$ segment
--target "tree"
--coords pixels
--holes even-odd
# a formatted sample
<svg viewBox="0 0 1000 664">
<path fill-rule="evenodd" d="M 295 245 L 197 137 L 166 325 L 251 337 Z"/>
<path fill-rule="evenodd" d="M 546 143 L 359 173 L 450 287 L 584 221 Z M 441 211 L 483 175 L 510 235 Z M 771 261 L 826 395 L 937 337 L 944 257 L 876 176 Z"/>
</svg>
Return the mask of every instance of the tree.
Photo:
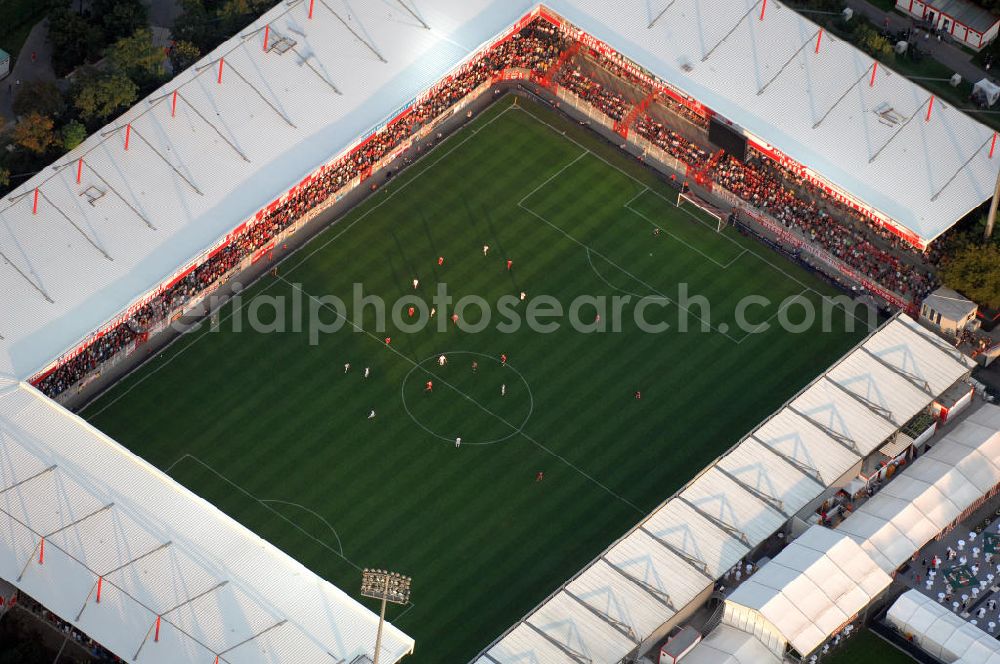
<svg viewBox="0 0 1000 664">
<path fill-rule="evenodd" d="M 149 23 L 148 8 L 139 0 L 92 0 L 92 12 L 94 16 L 99 17 L 109 40 L 113 41 L 132 34 L 138 29 L 148 27 Z"/>
<path fill-rule="evenodd" d="M 61 131 L 63 148 L 68 152 L 74 149 L 82 143 L 87 138 L 87 131 L 85 126 L 76 120 L 72 120 L 63 126 Z"/>
<path fill-rule="evenodd" d="M 31 112 L 22 118 L 14 128 L 12 136 L 16 144 L 38 155 L 45 154 L 57 141 L 54 129 L 54 122 L 50 117 L 42 115 L 36 112 Z"/>
<path fill-rule="evenodd" d="M 962 293 L 976 302 L 991 308 L 1000 308 L 1000 247 L 996 244 L 980 245 L 970 242 L 954 251 L 940 269 L 939 273 L 945 285 Z"/>
<path fill-rule="evenodd" d="M 181 40 L 174 43 L 170 51 L 169 55 L 173 71 L 176 74 L 187 69 L 197 62 L 201 55 L 201 51 L 196 44 L 185 40 Z"/>
<path fill-rule="evenodd" d="M 80 113 L 81 118 L 87 121 L 98 121 L 105 120 L 120 111 L 132 105 L 138 96 L 138 86 L 122 73 L 117 72 L 108 75 L 92 74 L 86 75 L 81 82 L 74 98 L 74 104 Z"/>
<path fill-rule="evenodd" d="M 10 183 L 10 170 L 4 167 L 0 167 L 0 187 L 8 187 Z"/>
<path fill-rule="evenodd" d="M 18 116 L 24 116 L 32 112 L 53 117 L 60 116 L 65 109 L 65 102 L 61 92 L 55 84 L 47 81 L 25 81 L 20 87 L 13 103 L 14 113 Z"/>
<path fill-rule="evenodd" d="M 153 42 L 152 32 L 147 28 L 141 28 L 129 37 L 124 37 L 115 42 L 107 51 L 107 56 L 113 67 L 130 78 L 141 83 L 153 82 L 163 77 L 165 73 L 165 55 L 162 49 L 156 46 Z"/>
<path fill-rule="evenodd" d="M 79 65 L 85 62 L 95 61 L 104 47 L 106 40 L 103 30 L 98 26 L 91 23 L 77 13 L 67 9 L 61 9 L 49 13 L 49 39 L 53 47 L 52 63 L 55 73 L 61 77 L 66 75 Z"/>
</svg>

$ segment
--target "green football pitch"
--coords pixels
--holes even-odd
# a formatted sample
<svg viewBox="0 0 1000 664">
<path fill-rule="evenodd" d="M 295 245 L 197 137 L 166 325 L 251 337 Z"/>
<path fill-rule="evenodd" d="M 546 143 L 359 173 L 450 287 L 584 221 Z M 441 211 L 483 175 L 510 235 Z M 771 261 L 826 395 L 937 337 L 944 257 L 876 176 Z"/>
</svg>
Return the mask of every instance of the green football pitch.
<svg viewBox="0 0 1000 664">
<path fill-rule="evenodd" d="M 915 660 L 908 655 L 882 639 L 867 629 L 863 629 L 860 633 L 850 639 L 841 650 L 835 652 L 823 660 L 824 664 L 912 664 Z"/>
<path fill-rule="evenodd" d="M 413 663 L 464 663 L 862 338 L 867 327 L 845 332 L 843 309 L 833 310 L 834 332 L 791 333 L 773 325 L 784 315 L 798 323 L 800 306 L 780 303 L 796 295 L 815 304 L 833 289 L 778 255 L 673 203 L 677 194 L 643 166 L 547 108 L 503 99 L 321 234 L 217 314 L 217 328 L 191 331 L 90 405 L 83 413 L 93 424 L 322 576 L 353 594 L 364 566 L 388 568 L 414 577 L 412 604 L 391 609 L 389 619 L 417 640 Z M 351 303 L 354 283 L 390 302 L 409 294 L 428 302 L 441 283 L 455 299 L 476 294 L 492 304 L 509 295 L 519 315 L 548 295 L 569 310 L 579 296 L 627 296 L 620 332 L 590 333 L 573 329 L 567 316 L 557 330 L 501 329 L 499 309 L 481 332 L 467 329 L 485 318 L 474 306 L 464 310 L 459 327 L 440 309 L 428 329 L 407 332 L 408 312 L 380 329 L 374 307 L 310 345 L 307 321 L 295 332 L 293 304 L 277 314 L 277 298 L 318 308 L 325 324 L 338 320 L 327 294 Z M 738 330 L 735 304 L 749 294 L 771 300 L 747 311 L 754 323 L 771 322 L 771 329 Z M 664 333 L 643 332 L 632 322 L 640 296 L 655 297 L 644 318 L 671 325 Z M 710 301 L 710 311 L 682 302 L 681 284 Z M 249 319 L 254 312 L 285 332 L 250 331 Z M 575 317 L 592 327 L 597 323 L 595 304 L 585 300 Z M 617 319 L 609 303 L 600 323 L 610 328 Z M 691 315 L 687 332 L 680 329 L 683 312 Z"/>
</svg>

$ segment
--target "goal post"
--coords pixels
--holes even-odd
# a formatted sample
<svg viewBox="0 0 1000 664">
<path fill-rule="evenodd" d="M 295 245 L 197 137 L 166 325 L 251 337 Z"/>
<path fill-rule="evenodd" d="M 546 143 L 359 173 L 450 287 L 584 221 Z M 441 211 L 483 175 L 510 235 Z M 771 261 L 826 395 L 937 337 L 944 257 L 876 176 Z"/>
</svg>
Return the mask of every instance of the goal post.
<svg viewBox="0 0 1000 664">
<path fill-rule="evenodd" d="M 727 224 L 728 216 L 726 213 L 707 202 L 700 199 L 689 191 L 686 192 L 682 191 L 678 193 L 676 208 L 682 208 L 683 205 L 696 208 L 701 214 L 707 217 L 711 220 L 702 223 L 710 223 L 715 226 L 716 231 L 721 233 Z"/>
</svg>

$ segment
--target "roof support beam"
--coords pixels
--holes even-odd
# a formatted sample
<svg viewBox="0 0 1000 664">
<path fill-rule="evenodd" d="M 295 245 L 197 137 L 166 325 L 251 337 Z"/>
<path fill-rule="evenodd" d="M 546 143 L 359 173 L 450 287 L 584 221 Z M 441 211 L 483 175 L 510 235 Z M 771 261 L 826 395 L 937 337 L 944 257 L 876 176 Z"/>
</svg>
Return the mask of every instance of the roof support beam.
<svg viewBox="0 0 1000 664">
<path fill-rule="evenodd" d="M 714 468 L 749 493 L 763 501 L 789 519 L 791 515 L 786 512 L 780 499 L 766 494 L 747 483 L 734 474 L 723 468 L 717 463 Z"/>
<path fill-rule="evenodd" d="M 52 201 L 48 197 L 43 191 L 39 190 L 40 196 L 54 209 L 93 247 L 109 261 L 113 261 L 113 258 L 88 235 L 68 216 Z"/>
<path fill-rule="evenodd" d="M 181 93 L 178 92 L 178 98 L 182 100 L 197 116 L 216 132 L 216 134 L 240 156 L 245 162 L 250 163 L 251 160 L 241 151 L 211 122 Z"/>
<path fill-rule="evenodd" d="M 873 413 L 897 427 L 902 425 L 895 422 L 891 411 L 861 396 L 850 390 L 831 378 L 828 374 L 824 374 L 824 378 L 846 394 L 866 407 Z"/>
<path fill-rule="evenodd" d="M 156 226 L 154 225 L 127 200 L 113 187 L 107 181 L 107 180 L 88 163 L 87 165 L 95 176 L 128 207 L 152 230 L 158 230 Z"/>
<path fill-rule="evenodd" d="M 629 581 L 638 586 L 657 601 L 670 610 L 676 612 L 676 608 L 673 604 L 668 593 L 658 589 L 641 579 L 627 572 L 607 559 L 603 554 L 600 558 L 603 561 L 615 571 Z"/>
<path fill-rule="evenodd" d="M 739 26 L 749 15 L 755 11 L 757 7 L 761 4 L 762 0 L 757 0 L 747 11 L 719 41 L 703 56 L 701 61 L 703 62 L 707 61 L 714 51 L 732 35 Z"/>
<path fill-rule="evenodd" d="M 709 572 L 707 563 L 687 553 L 655 534 L 644 526 L 638 528 L 647 535 L 652 538 L 669 551 L 689 564 L 697 571 L 705 576 L 708 580 L 714 580 Z"/>
<path fill-rule="evenodd" d="M 168 159 L 141 134 L 135 126 L 132 126 L 131 133 L 136 135 L 143 142 L 162 160 L 198 194 L 204 196 L 203 192 L 187 177 L 181 173 L 179 169 L 174 166 Z"/>
<path fill-rule="evenodd" d="M 258 96 L 280 117 L 293 129 L 297 129 L 296 125 L 280 111 L 253 85 L 229 62 L 229 69 L 241 80 L 252 89 L 253 89 Z"/>
<path fill-rule="evenodd" d="M 328 86 L 338 95 L 342 96 L 342 92 L 329 80 L 310 62 L 308 58 L 301 54 L 297 48 L 293 46 L 289 49 L 299 57 L 301 62 L 307 66 L 320 80 Z"/>
<path fill-rule="evenodd" d="M 397 3 L 422 25 L 425 29 L 430 30 L 430 26 L 412 9 L 407 5 L 405 4 L 404 0 L 397 0 Z"/>
<path fill-rule="evenodd" d="M 984 142 L 955 172 L 936 193 L 933 194 L 930 200 L 934 202 L 955 179 L 984 148 L 996 138 L 996 133 L 987 138 Z"/>
<path fill-rule="evenodd" d="M 928 104 L 932 103 L 934 96 L 930 95 L 896 131 L 890 137 L 874 154 L 869 160 L 869 164 L 875 161 L 885 148 L 889 146 L 893 141 Z"/>
<path fill-rule="evenodd" d="M 114 506 L 114 503 L 110 503 L 72 522 L 61 527 L 45 536 L 47 539 L 65 530 L 75 526 L 92 517 L 102 513 L 108 510 Z"/>
<path fill-rule="evenodd" d="M 2 489 L 0 489 L 0 493 L 5 493 L 22 485 L 22 484 L 26 484 L 37 477 L 50 473 L 58 467 L 54 464 L 43 470 L 39 471 L 30 477 L 26 477 L 22 480 Z"/>
<path fill-rule="evenodd" d="M 545 632 L 526 620 L 522 620 L 522 623 L 526 625 L 555 647 L 579 664 L 593 664 L 591 660 L 582 654 L 573 650 L 568 646 L 560 642 L 553 638 Z"/>
<path fill-rule="evenodd" d="M 774 455 L 805 475 L 811 478 L 816 484 L 825 489 L 827 485 L 818 469 L 806 465 L 755 437 L 751 436 L 755 441 Z"/>
<path fill-rule="evenodd" d="M 678 495 L 677 498 L 694 510 L 700 515 L 711 522 L 719 528 L 736 539 L 740 541 L 748 547 L 752 547 L 746 534 L 734 527 L 718 518 L 711 515 L 699 507 L 682 495 Z"/>
<path fill-rule="evenodd" d="M 45 300 L 51 304 L 54 304 L 54 301 L 42 287 L 30 278 L 12 261 L 0 250 L 0 257 L 8 264 L 31 286 L 40 294 L 42 295 Z"/>
<path fill-rule="evenodd" d="M 267 627 L 245 639 L 216 654 L 221 656 L 267 633 L 286 624 L 289 621 L 283 619 Z"/>
<path fill-rule="evenodd" d="M 582 606 L 601 620 L 605 622 L 628 639 L 637 645 L 640 642 L 632 628 L 618 620 L 592 606 L 567 589 L 564 589 L 565 594 Z"/>
<path fill-rule="evenodd" d="M 658 13 L 650 22 L 647 27 L 647 29 L 651 29 L 658 20 L 675 4 L 676 0 L 670 0 L 663 10 Z"/>
<path fill-rule="evenodd" d="M 820 118 L 813 126 L 813 129 L 817 129 L 830 114 L 848 95 L 856 87 L 871 73 L 875 63 L 873 62 L 852 85 L 847 88 L 844 92 L 824 114 Z"/>
<path fill-rule="evenodd" d="M 927 381 L 921 380 L 916 376 L 897 367 L 888 363 L 882 358 L 862 345 L 861 350 L 884 367 L 908 380 L 908 381 L 933 399 L 935 397 Z"/>
<path fill-rule="evenodd" d="M 104 578 L 121 570 L 171 545 L 173 543 L 169 541 L 117 567 L 102 574 L 94 573 L 100 578 Z M 74 622 L 78 622 L 89 602 L 90 597 L 96 588 L 96 581 L 94 586 L 91 590 L 91 592 L 85 600 L 83 605 L 78 613 Z"/>
<path fill-rule="evenodd" d="M 762 95 L 770 84 L 774 82 L 783 72 L 798 56 L 805 48 L 807 46 L 812 45 L 820 32 L 819 29 L 803 42 L 803 43 L 795 52 L 781 67 L 769 81 L 768 81 L 758 90 L 757 95 Z"/>
<path fill-rule="evenodd" d="M 337 12 L 333 10 L 325 0 L 318 0 L 332 15 L 336 17 L 347 30 L 357 39 L 363 44 L 383 63 L 387 63 L 387 61 L 378 51 L 373 45 L 361 37 Z"/>
<path fill-rule="evenodd" d="M 787 406 L 790 411 L 800 416 L 816 428 L 853 453 L 860 457 L 863 456 L 856 444 L 853 440 L 833 430 L 806 414 L 792 406 Z"/>
</svg>

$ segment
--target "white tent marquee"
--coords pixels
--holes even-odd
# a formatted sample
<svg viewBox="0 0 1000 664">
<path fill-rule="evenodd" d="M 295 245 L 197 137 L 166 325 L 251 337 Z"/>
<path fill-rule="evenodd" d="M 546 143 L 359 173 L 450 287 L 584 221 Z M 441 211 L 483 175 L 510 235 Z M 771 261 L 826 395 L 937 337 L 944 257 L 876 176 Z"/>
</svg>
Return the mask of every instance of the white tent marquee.
<svg viewBox="0 0 1000 664">
<path fill-rule="evenodd" d="M 888 622 L 905 635 L 912 636 L 913 642 L 934 657 L 947 664 L 1000 664 L 1000 643 L 994 637 L 959 617 L 947 608 L 916 590 L 911 589 L 899 597 L 889 609 L 886 618 Z"/>
<path fill-rule="evenodd" d="M 896 317 L 878 330 L 705 470 L 481 653 L 477 664 L 503 664 L 527 661 L 573 661 L 580 658 L 611 663 L 620 659 L 706 590 L 749 552 L 783 526 L 787 520 L 876 449 L 908 418 L 929 405 L 935 396 L 969 373 L 971 363 L 907 317 Z M 561 659 L 544 659 L 541 652 L 562 652 Z"/>
<path fill-rule="evenodd" d="M 779 664 L 782 660 L 752 635 L 724 624 L 716 628 L 687 655 L 683 659 L 684 664 Z"/>
<path fill-rule="evenodd" d="M 891 579 L 859 546 L 847 536 L 820 526 L 812 526 L 737 588 L 726 601 L 723 622 L 754 635 L 776 654 L 783 654 L 786 642 L 803 655 L 810 654 L 890 585 Z"/>
<path fill-rule="evenodd" d="M 0 575 L 123 659 L 153 664 L 211 664 L 217 655 L 221 664 L 282 664 L 350 662 L 363 655 L 373 656 L 378 616 L 221 512 L 24 383 L 0 380 Z M 413 650 L 414 641 L 389 624 L 382 641 L 382 660 L 395 662 Z"/>
<path fill-rule="evenodd" d="M 1000 482 L 1000 406 L 985 405 L 970 414 L 926 453 L 917 459 L 897 477 L 840 524 L 838 530 L 853 537 L 888 573 L 893 571 Z"/>
</svg>

